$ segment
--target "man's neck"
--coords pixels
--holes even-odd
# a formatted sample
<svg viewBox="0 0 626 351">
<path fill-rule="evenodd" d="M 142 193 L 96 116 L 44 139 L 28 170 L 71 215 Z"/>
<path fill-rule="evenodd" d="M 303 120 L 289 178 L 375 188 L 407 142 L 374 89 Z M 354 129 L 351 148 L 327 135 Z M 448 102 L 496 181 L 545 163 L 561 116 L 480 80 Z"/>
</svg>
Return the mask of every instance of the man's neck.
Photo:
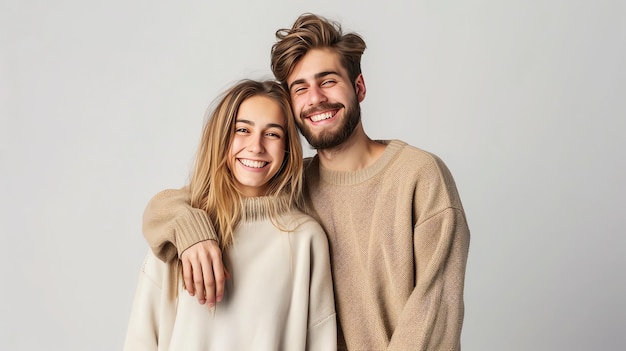
<svg viewBox="0 0 626 351">
<path fill-rule="evenodd" d="M 382 154 L 386 146 L 370 139 L 365 133 L 360 123 L 351 136 L 341 144 L 333 148 L 323 149 L 317 150 L 321 165 L 325 168 L 336 171 L 356 171 L 367 167 L 374 163 Z"/>
</svg>

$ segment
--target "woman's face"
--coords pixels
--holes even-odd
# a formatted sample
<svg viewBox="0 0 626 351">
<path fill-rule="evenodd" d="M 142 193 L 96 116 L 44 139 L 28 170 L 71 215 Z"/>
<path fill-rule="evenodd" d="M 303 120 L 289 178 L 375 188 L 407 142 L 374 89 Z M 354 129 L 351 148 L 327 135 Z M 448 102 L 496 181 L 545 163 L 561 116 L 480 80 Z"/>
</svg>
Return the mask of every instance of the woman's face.
<svg viewBox="0 0 626 351">
<path fill-rule="evenodd" d="M 266 195 L 269 182 L 280 169 L 285 155 L 287 135 L 287 128 L 285 124 L 285 117 L 279 105 L 270 98 L 263 96 L 254 96 L 247 99 L 240 105 L 235 124 L 235 133 L 230 147 L 228 165 L 235 179 L 237 185 L 244 195 L 249 197 Z"/>
</svg>

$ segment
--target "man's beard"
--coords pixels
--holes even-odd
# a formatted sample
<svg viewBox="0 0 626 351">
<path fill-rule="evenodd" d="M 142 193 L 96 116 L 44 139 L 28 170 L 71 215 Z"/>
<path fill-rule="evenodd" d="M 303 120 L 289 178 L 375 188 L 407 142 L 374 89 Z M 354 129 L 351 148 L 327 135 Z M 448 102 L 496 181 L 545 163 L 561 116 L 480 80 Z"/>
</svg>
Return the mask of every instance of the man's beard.
<svg viewBox="0 0 626 351">
<path fill-rule="evenodd" d="M 314 135 L 304 121 L 306 118 L 302 116 L 310 115 L 313 109 L 309 109 L 301 114 L 297 124 L 298 129 L 312 147 L 318 150 L 332 148 L 341 144 L 350 137 L 359 123 L 361 115 L 360 106 L 355 97 L 351 102 L 349 107 L 344 109 L 344 116 L 343 123 L 337 131 L 323 131 L 317 135 Z M 345 106 L 339 103 L 331 104 L 330 102 L 318 105 L 314 110 L 322 111 L 332 109 L 339 109 Z"/>
</svg>

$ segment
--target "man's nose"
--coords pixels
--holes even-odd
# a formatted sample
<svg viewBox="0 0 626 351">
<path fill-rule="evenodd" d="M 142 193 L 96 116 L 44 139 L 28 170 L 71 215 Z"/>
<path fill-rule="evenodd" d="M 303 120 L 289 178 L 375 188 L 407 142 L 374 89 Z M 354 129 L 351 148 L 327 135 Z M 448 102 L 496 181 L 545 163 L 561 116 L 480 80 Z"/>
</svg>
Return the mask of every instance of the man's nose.
<svg viewBox="0 0 626 351">
<path fill-rule="evenodd" d="M 313 106 L 327 101 L 327 99 L 323 91 L 319 86 L 315 85 L 314 85 L 310 87 L 309 88 L 309 106 Z"/>
</svg>

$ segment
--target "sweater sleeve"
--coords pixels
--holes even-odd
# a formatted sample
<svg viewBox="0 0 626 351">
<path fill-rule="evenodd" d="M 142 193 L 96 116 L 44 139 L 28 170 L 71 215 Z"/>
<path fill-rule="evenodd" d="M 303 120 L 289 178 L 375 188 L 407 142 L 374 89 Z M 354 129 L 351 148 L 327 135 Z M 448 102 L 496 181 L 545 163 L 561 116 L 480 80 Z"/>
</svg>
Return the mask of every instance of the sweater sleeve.
<svg viewBox="0 0 626 351">
<path fill-rule="evenodd" d="M 464 279 L 470 236 L 463 210 L 450 207 L 436 214 L 414 228 L 414 248 L 416 263 L 416 284 L 401 314 L 387 350 L 460 350 L 460 338 L 464 312 L 463 292 L 464 288 Z"/>
<path fill-rule="evenodd" d="M 188 189 L 186 187 L 179 189 L 167 189 L 156 194 L 149 202 L 144 212 L 143 219 L 143 235 L 154 253 L 158 258 L 166 262 L 180 256 L 184 250 L 199 242 L 207 240 L 217 240 L 217 236 L 208 216 L 204 210 L 193 208 L 190 203 L 190 195 Z"/>
<path fill-rule="evenodd" d="M 319 229 L 319 235 L 314 235 L 311 250 L 311 273 L 309 307 L 309 318 L 307 336 L 307 345 L 306 350 L 311 351 L 331 351 L 337 349 L 337 327 L 331 269 L 330 263 L 328 242 L 326 236 L 320 226 Z"/>
<path fill-rule="evenodd" d="M 470 234 L 462 204 L 453 178 L 447 166 L 437 157 L 432 154 L 431 159 L 420 175 L 414 195 L 413 204 L 414 215 L 417 220 L 413 229 L 413 241 L 415 285 L 400 315 L 387 350 L 461 350 L 460 339 L 464 313 L 463 295 L 466 265 L 469 248 Z"/>
<path fill-rule="evenodd" d="M 162 292 L 161 279 L 156 275 L 151 276 L 150 271 L 154 271 L 150 261 L 150 255 L 146 255 L 141 270 L 131 310 L 124 347 L 124 351 L 155 351 L 158 349 L 159 329 L 159 319 L 160 315 L 159 310 Z"/>
</svg>

